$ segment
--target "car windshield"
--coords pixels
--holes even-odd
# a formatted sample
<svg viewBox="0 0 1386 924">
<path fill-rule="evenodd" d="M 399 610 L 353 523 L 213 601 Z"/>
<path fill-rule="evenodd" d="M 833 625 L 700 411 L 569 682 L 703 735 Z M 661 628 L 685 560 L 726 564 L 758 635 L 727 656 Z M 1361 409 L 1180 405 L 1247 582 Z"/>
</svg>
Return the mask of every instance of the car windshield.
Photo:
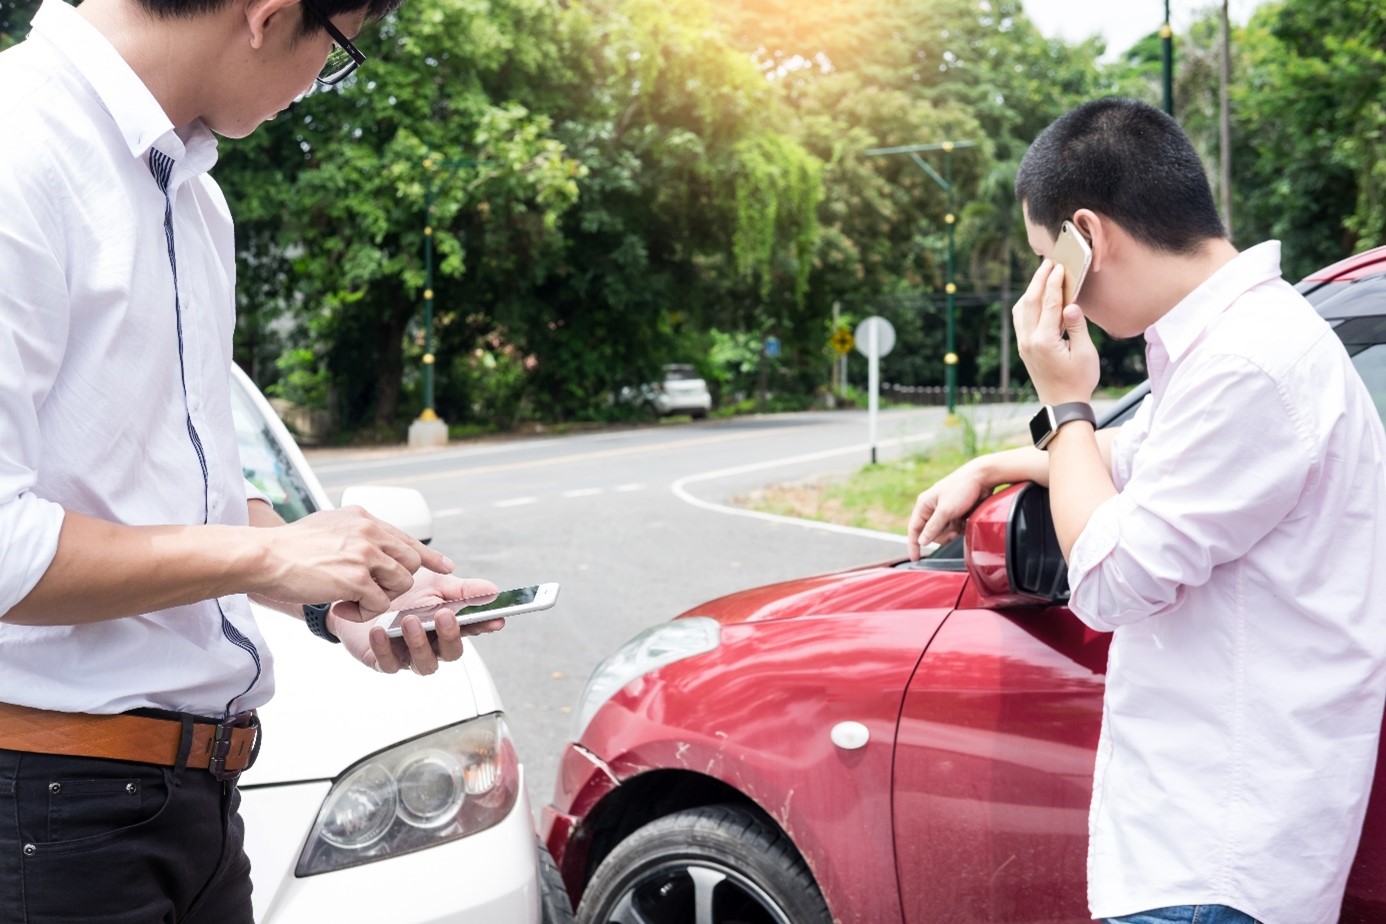
<svg viewBox="0 0 1386 924">
<path fill-rule="evenodd" d="M 277 513 L 287 522 L 292 522 L 317 510 L 309 491 L 285 450 L 267 424 L 258 407 L 245 392 L 240 382 L 233 380 L 231 389 L 233 417 L 244 477 L 258 490 L 268 497 Z"/>
<path fill-rule="evenodd" d="M 695 380 L 699 377 L 693 368 L 688 366 L 670 366 L 665 368 L 665 381 L 674 381 Z"/>
</svg>

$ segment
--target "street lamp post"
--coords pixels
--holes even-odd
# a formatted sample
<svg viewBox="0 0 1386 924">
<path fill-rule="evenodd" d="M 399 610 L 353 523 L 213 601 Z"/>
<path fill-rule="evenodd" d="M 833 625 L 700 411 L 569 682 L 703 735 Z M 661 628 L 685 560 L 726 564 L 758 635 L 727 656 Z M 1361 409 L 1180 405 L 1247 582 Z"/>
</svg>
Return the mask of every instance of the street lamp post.
<svg viewBox="0 0 1386 924">
<path fill-rule="evenodd" d="M 958 360 L 955 345 L 955 318 L 954 301 L 956 292 L 954 234 L 956 219 L 955 192 L 951 177 L 951 154 L 956 149 L 976 146 L 974 141 L 945 141 L 943 142 L 870 149 L 865 152 L 869 156 L 906 154 L 945 191 L 947 198 L 947 211 L 945 218 L 947 229 L 947 253 L 945 293 L 946 319 L 945 368 L 948 414 L 950 419 L 954 416 L 957 402 L 957 384 L 956 367 Z M 942 151 L 944 156 L 944 174 L 940 175 L 920 154 L 931 151 Z"/>
<path fill-rule="evenodd" d="M 446 423 L 438 417 L 435 409 L 434 368 L 436 364 L 433 323 L 434 305 L 434 272 L 432 212 L 438 180 L 436 172 L 440 167 L 450 169 L 443 181 L 450 180 L 462 167 L 475 166 L 480 162 L 470 159 L 437 159 L 428 156 L 421 164 L 425 172 L 424 280 L 424 316 L 425 352 L 423 358 L 423 408 L 419 416 L 409 427 L 409 446 L 430 446 L 445 445 L 447 441 Z"/>
<path fill-rule="evenodd" d="M 1163 23 L 1159 32 L 1161 39 L 1162 55 L 1162 72 L 1163 108 L 1166 114 L 1173 116 L 1173 104 L 1172 73 L 1173 65 L 1172 28 L 1170 22 L 1170 5 L 1169 0 L 1165 0 L 1164 7 L 1165 14 Z"/>
</svg>

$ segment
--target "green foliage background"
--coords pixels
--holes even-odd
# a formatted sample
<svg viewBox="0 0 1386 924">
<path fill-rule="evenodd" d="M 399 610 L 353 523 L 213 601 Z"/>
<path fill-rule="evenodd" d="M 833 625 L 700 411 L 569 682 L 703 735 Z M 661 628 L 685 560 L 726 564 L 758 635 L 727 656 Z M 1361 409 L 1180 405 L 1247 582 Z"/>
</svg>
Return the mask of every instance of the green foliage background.
<svg viewBox="0 0 1386 924">
<path fill-rule="evenodd" d="M 825 387 L 833 359 L 826 345 L 835 310 L 845 325 L 879 312 L 896 324 L 899 345 L 882 365 L 885 379 L 914 386 L 943 383 L 946 195 L 907 157 L 866 157 L 868 148 L 965 138 L 978 146 L 928 158 L 956 188 L 959 384 L 996 385 L 1007 366 L 1016 385 L 1024 375 L 1002 326 L 1033 265 L 1010 184 L 1028 142 L 1051 120 L 1081 100 L 1116 93 L 1160 102 L 1158 20 L 1147 38 L 1112 59 L 1096 39 L 1074 45 L 1041 36 L 1016 0 L 414 0 L 359 38 L 369 61 L 340 88 L 316 90 L 246 140 L 224 143 L 217 173 L 238 220 L 240 321 L 235 354 L 256 380 L 291 400 L 333 408 L 345 433 L 394 440 L 422 408 L 424 234 L 432 226 L 436 408 L 449 423 L 503 429 L 526 421 L 609 420 L 641 412 L 613 397 L 673 360 L 696 364 L 724 404 L 803 406 Z M 1386 6 L 1378 0 L 1280 0 L 1263 6 L 1233 37 L 1233 227 L 1239 247 L 1278 237 L 1291 279 L 1386 238 Z M 1216 177 L 1219 25 L 1213 13 L 1176 37 L 1175 111 Z M 1138 344 L 1103 341 L 1104 385 L 1124 384 L 1142 376 Z M 22 37 L 37 1 L 0 0 L 0 49 Z M 784 344 L 778 359 L 763 355 L 768 336 Z"/>
</svg>

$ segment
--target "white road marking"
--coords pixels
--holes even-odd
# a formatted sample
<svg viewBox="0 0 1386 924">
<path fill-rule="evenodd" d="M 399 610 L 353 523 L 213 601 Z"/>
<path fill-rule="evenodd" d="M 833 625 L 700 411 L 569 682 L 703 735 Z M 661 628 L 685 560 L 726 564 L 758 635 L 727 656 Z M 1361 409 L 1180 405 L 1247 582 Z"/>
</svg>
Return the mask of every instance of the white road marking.
<svg viewBox="0 0 1386 924">
<path fill-rule="evenodd" d="M 462 515 L 465 511 L 464 508 L 456 507 L 458 508 L 448 508 L 432 512 L 435 519 L 440 518 L 444 518 Z"/>
<path fill-rule="evenodd" d="M 898 534 L 761 512 L 703 500 L 692 495 L 686 488 L 690 484 L 777 467 L 831 458 L 844 455 L 869 453 L 870 444 L 864 443 L 835 449 L 765 461 L 686 476 L 674 482 L 671 489 L 675 496 L 693 506 L 715 512 L 772 522 L 891 542 L 903 546 L 905 542 L 904 532 Z M 918 435 L 877 441 L 878 448 L 936 439 L 939 434 L 933 432 Z"/>
<path fill-rule="evenodd" d="M 357 484 L 385 484 L 397 486 L 422 482 L 501 472 L 507 472 L 556 465 L 567 465 L 576 462 L 682 449 L 692 446 L 782 436 L 779 431 L 772 429 L 761 432 L 744 433 L 740 431 L 651 444 L 642 444 L 485 466 L 456 468 L 441 471 L 411 475 L 393 475 L 382 480 L 368 480 L 353 482 Z M 329 493 L 342 491 L 347 485 L 325 486 Z M 389 461 L 361 465 L 362 468 L 384 467 Z M 341 469 L 357 467 L 344 462 L 334 467 Z M 320 469 L 315 466 L 315 471 L 330 471 L 334 466 L 325 465 Z M 418 459 L 432 459 L 440 456 L 419 456 Z M 484 450 L 485 452 L 499 452 L 500 448 Z M 474 454 L 480 454 L 483 450 L 473 450 Z M 390 460 L 397 466 L 399 460 Z M 522 448 L 530 448 L 528 443 Z M 550 442 L 542 445 L 554 445 Z"/>
<path fill-rule="evenodd" d="M 493 502 L 492 507 L 497 508 L 504 508 L 528 505 L 537 503 L 539 498 L 530 496 L 532 497 L 522 497 L 509 499 Z"/>
<path fill-rule="evenodd" d="M 587 497 L 597 495 L 602 493 L 603 489 L 599 488 L 587 488 L 585 489 L 575 489 L 562 492 L 562 497 L 567 498 L 576 498 Z"/>
</svg>

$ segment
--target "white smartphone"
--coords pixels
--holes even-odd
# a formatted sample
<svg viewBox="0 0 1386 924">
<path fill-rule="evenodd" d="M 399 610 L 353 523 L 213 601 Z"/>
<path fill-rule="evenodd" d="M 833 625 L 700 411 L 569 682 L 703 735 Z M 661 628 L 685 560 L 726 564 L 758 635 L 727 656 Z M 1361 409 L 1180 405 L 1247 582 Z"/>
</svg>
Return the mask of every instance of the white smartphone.
<svg viewBox="0 0 1386 924">
<path fill-rule="evenodd" d="M 1063 287 L 1063 306 L 1074 304 L 1092 259 L 1090 244 L 1070 221 L 1064 220 L 1052 253 L 1053 259 L 1065 268 Z"/>
<path fill-rule="evenodd" d="M 429 605 L 388 612 L 378 618 L 378 624 L 383 625 L 390 637 L 401 637 L 403 633 L 403 618 L 409 615 L 419 616 L 424 629 L 431 632 L 435 629 L 434 614 L 440 609 L 455 609 L 457 624 L 466 625 L 547 609 L 555 605 L 559 587 L 558 583 L 546 583 L 500 591 L 493 595 L 446 601 Z"/>
</svg>

